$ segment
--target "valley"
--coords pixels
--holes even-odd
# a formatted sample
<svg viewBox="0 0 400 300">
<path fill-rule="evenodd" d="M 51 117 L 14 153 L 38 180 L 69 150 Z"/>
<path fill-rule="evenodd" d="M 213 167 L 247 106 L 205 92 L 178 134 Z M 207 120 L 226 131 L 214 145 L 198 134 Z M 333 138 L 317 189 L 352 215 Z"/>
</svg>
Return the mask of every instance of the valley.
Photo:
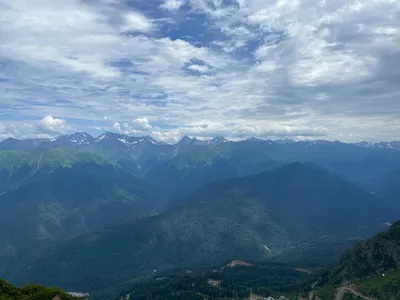
<svg viewBox="0 0 400 300">
<path fill-rule="evenodd" d="M 90 294 L 91 299 L 119 300 L 124 290 L 135 290 L 138 294 L 129 293 L 129 299 L 243 299 L 247 297 L 270 297 L 292 299 L 311 292 L 309 281 L 336 262 L 345 250 L 362 240 L 354 249 L 358 249 L 365 239 L 381 231 L 400 218 L 396 172 L 400 169 L 400 150 L 388 144 L 351 144 L 321 141 L 299 142 L 285 142 L 251 139 L 234 142 L 219 138 L 203 141 L 186 137 L 174 145 L 161 143 L 149 137 L 138 138 L 107 132 L 94 139 L 84 132 L 49 140 L 6 140 L 0 143 L 0 204 L 0 276 L 20 286 L 36 283 Z M 390 260 L 381 266 L 352 264 L 347 251 L 339 261 L 347 260 L 341 268 L 341 261 L 327 282 L 336 288 L 328 288 L 318 279 L 315 294 L 318 300 L 328 296 L 343 299 L 360 292 L 337 284 L 350 280 L 363 281 L 366 270 L 380 270 L 368 276 L 378 276 L 382 267 L 389 273 L 395 271 L 398 266 L 387 269 Z M 393 242 L 388 240 L 385 248 L 395 249 Z M 378 255 L 393 257 L 391 252 Z M 364 298 L 371 294 L 362 292 Z M 147 289 L 155 290 L 148 295 Z"/>
<path fill-rule="evenodd" d="M 400 300 L 400 0 L 27 0 L 0 0 L 0 300 Z"/>
</svg>

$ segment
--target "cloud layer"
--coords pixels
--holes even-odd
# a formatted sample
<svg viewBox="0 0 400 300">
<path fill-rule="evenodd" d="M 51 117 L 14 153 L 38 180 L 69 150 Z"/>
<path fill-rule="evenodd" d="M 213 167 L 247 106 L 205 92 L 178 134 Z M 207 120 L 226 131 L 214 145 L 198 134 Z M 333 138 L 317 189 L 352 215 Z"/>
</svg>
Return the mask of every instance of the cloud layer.
<svg viewBox="0 0 400 300">
<path fill-rule="evenodd" d="M 137 135 L 149 135 L 168 141 L 175 141 L 184 134 L 200 137 L 222 135 L 233 138 L 253 136 L 264 138 L 288 137 L 297 139 L 310 138 L 340 139 L 346 141 L 400 139 L 400 2 L 395 0 L 335 1 L 313 0 L 230 0 L 180 0 L 150 1 L 96 0 L 85 1 L 71 0 L 0 0 L 0 88 L 0 139 L 8 136 L 21 137 L 51 135 L 83 129 L 95 134 L 97 130 L 110 130 Z"/>
</svg>

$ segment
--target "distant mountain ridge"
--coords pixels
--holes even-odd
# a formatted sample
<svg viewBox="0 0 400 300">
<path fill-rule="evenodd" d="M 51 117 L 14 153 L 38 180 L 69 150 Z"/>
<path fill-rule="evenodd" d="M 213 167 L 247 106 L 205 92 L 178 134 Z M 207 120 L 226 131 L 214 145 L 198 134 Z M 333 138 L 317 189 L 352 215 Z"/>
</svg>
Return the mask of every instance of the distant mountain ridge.
<svg viewBox="0 0 400 300">
<path fill-rule="evenodd" d="M 66 144 L 72 147 L 76 147 L 90 144 L 94 142 L 98 142 L 105 138 L 111 137 L 115 137 L 123 143 L 127 142 L 128 144 L 135 141 L 140 142 L 144 140 L 159 145 L 165 145 L 166 143 L 155 139 L 149 136 L 137 137 L 111 132 L 106 132 L 96 137 L 94 137 L 85 132 L 77 132 L 69 135 L 63 135 L 53 138 L 37 138 L 25 139 L 7 138 L 0 142 L 0 150 L 25 150 L 34 149 L 41 146 L 43 144 L 48 147 L 53 146 L 66 146 Z M 219 136 L 205 140 L 184 136 L 176 143 L 171 145 L 183 145 L 187 144 L 196 145 L 210 145 L 212 146 L 221 143 L 228 142 L 239 143 L 243 142 L 289 144 L 296 143 L 298 142 L 289 139 L 273 140 L 252 137 L 236 141 L 230 141 L 223 137 Z M 361 142 L 346 143 L 362 147 L 369 148 L 392 149 L 400 150 L 400 141 L 394 141 L 368 142 L 365 141 Z M 312 144 L 335 143 L 344 143 L 339 141 L 317 140 L 311 140 L 307 141 L 297 141 Z"/>
<path fill-rule="evenodd" d="M 369 191 L 391 204 L 396 211 L 400 212 L 400 169 L 396 169 L 377 177 L 372 178 L 364 183 L 365 189 Z"/>
<path fill-rule="evenodd" d="M 157 141 L 150 136 L 140 137 L 135 137 L 113 132 L 106 132 L 95 138 L 84 132 L 80 132 L 70 135 L 66 135 L 51 139 L 34 139 L 24 140 L 8 139 L 0 142 L 0 150 L 23 150 L 30 151 L 50 149 L 60 147 L 98 154 L 118 164 L 126 171 L 154 182 L 168 194 L 175 193 L 184 185 L 192 189 L 214 180 L 251 175 L 270 170 L 280 165 L 297 161 L 313 162 L 321 165 L 355 182 L 378 176 L 400 167 L 400 147 L 398 142 L 378 143 L 344 143 L 337 141 L 315 140 L 317 141 L 267 140 L 252 138 L 239 141 L 229 141 L 222 137 L 217 137 L 207 140 L 201 140 L 185 136 L 177 143 L 172 145 Z M 221 172 L 220 166 L 224 166 L 225 171 Z M 164 174 L 161 179 L 160 174 Z"/>
<path fill-rule="evenodd" d="M 34 152 L 59 148 L 72 149 L 101 156 L 121 167 L 124 171 L 148 180 L 161 190 L 172 199 L 182 196 L 205 184 L 217 180 L 253 175 L 262 172 L 268 171 L 285 164 L 299 161 L 316 163 L 356 183 L 361 183 L 400 168 L 400 151 L 394 147 L 374 147 L 372 143 L 360 144 L 343 143 L 338 141 L 333 142 L 320 140 L 315 141 L 267 140 L 252 138 L 240 141 L 229 141 L 222 137 L 217 137 L 206 141 L 184 136 L 179 143 L 171 145 L 157 141 L 150 136 L 140 137 L 135 137 L 113 132 L 106 132 L 95 138 L 84 132 L 79 132 L 74 134 L 61 136 L 53 139 L 23 140 L 8 139 L 0 143 L 0 149 L 33 151 Z M 2 163 L 0 159 L 0 180 L 3 176 Z"/>
</svg>

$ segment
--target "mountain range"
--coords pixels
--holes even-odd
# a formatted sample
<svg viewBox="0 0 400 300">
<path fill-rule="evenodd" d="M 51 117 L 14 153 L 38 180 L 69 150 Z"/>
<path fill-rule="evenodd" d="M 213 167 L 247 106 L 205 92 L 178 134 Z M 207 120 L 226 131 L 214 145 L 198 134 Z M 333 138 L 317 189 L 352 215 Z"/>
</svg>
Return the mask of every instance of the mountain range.
<svg viewBox="0 0 400 300">
<path fill-rule="evenodd" d="M 344 143 L 337 141 L 332 142 L 320 140 L 316 141 L 264 140 L 253 138 L 235 142 L 219 137 L 209 140 L 200 140 L 184 136 L 178 143 L 171 145 L 157 141 L 149 136 L 141 137 L 134 137 L 116 133 L 106 132 L 95 138 L 86 133 L 79 132 L 74 134 L 51 139 L 39 139 L 19 140 L 10 138 L 0 142 L 0 150 L 14 150 L 37 151 L 59 147 L 68 148 L 100 155 L 116 163 L 128 172 L 151 181 L 165 193 L 173 198 L 182 193 L 182 188 L 188 192 L 202 185 L 215 180 L 253 175 L 264 171 L 268 171 L 281 165 L 297 161 L 314 162 L 358 184 L 400 168 L 400 142 L 360 143 Z"/>
<path fill-rule="evenodd" d="M 0 142 L 0 150 L 30 150 L 39 148 L 41 149 L 55 147 L 73 147 L 78 148 L 82 146 L 100 142 L 103 140 L 117 139 L 122 143 L 128 146 L 144 142 L 159 145 L 168 145 L 167 143 L 155 140 L 155 139 L 149 136 L 139 137 L 135 137 L 117 133 L 110 132 L 106 132 L 100 135 L 96 138 L 85 132 L 77 132 L 70 135 L 65 135 L 54 138 L 48 138 L 26 139 L 21 140 L 13 138 L 8 138 Z M 201 145 L 213 147 L 221 143 L 232 142 L 220 136 L 206 140 L 202 140 L 185 136 L 174 145 Z M 400 150 L 400 141 L 382 142 L 364 142 L 350 143 L 349 144 L 365 148 L 394 149 Z M 297 143 L 293 140 L 288 139 L 282 140 L 268 140 L 252 137 L 250 138 L 238 141 L 238 143 L 254 143 L 258 144 L 262 143 L 275 144 L 288 144 Z M 303 141 L 299 143 L 306 143 L 313 145 L 335 143 L 342 143 L 338 141 L 331 142 L 324 140 L 313 140 L 309 141 Z"/>
<path fill-rule="evenodd" d="M 291 269 L 302 259 L 301 267 L 319 268 L 335 260 L 344 248 L 381 230 L 400 217 L 399 189 L 400 151 L 394 142 L 348 144 L 336 141 L 272 141 L 253 138 L 235 142 L 219 137 L 206 141 L 185 137 L 175 145 L 159 142 L 149 137 L 133 137 L 107 132 L 95 138 L 86 133 L 78 133 L 53 139 L 4 140 L 0 146 L 0 276 L 19 284 L 36 283 L 93 293 L 129 283 L 177 268 L 201 267 L 221 264 L 229 259 L 290 264 Z"/>
</svg>

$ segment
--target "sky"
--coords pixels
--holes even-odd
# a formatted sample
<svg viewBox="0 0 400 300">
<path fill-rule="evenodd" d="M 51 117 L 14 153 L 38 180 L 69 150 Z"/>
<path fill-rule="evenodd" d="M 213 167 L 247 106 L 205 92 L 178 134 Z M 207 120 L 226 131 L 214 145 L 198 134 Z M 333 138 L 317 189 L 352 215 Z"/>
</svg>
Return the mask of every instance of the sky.
<svg viewBox="0 0 400 300">
<path fill-rule="evenodd" d="M 349 141 L 400 140 L 400 0 L 133 0 L 0 0 L 0 140 L 9 137 L 21 138 L 50 137 L 84 130 L 95 136 L 110 131 L 139 136 L 150 135 L 159 140 L 175 142 L 185 135 L 202 138 L 218 136 L 240 139 L 252 136 L 260 138 L 321 139 Z"/>
</svg>

